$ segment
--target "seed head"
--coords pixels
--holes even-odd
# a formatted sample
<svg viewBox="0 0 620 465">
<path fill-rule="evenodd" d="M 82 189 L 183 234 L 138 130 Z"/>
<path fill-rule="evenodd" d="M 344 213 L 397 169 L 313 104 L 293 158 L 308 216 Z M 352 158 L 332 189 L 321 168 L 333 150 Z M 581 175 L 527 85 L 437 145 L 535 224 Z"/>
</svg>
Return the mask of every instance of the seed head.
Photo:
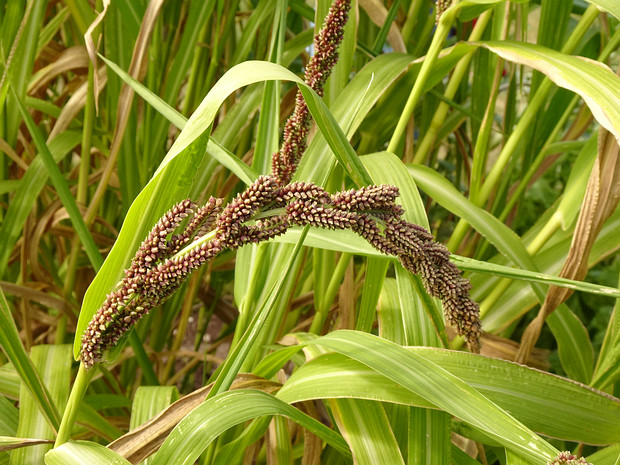
<svg viewBox="0 0 620 465">
<path fill-rule="evenodd" d="M 579 458 L 567 451 L 565 452 L 561 452 L 555 459 L 548 463 L 548 465 L 591 465 L 583 457 Z"/>
</svg>

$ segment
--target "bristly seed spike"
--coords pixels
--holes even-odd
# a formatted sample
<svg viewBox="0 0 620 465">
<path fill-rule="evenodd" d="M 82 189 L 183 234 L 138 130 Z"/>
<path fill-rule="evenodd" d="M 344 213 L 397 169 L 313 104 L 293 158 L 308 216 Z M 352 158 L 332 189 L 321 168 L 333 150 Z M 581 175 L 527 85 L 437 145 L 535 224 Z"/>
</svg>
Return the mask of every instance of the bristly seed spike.
<svg viewBox="0 0 620 465">
<path fill-rule="evenodd" d="M 311 117 L 302 95 L 298 92 L 294 111 L 285 126 L 281 149 L 272 158 L 272 175 L 261 176 L 223 208 L 221 199 L 211 198 L 200 208 L 188 198 L 173 206 L 155 225 L 138 250 L 123 278 L 93 317 L 82 337 L 81 360 L 87 369 L 102 360 L 104 352 L 118 342 L 122 335 L 152 308 L 162 303 L 176 291 L 191 273 L 226 249 L 236 249 L 246 244 L 262 242 L 283 234 L 292 225 L 350 230 L 361 236 L 382 253 L 395 256 L 406 269 L 421 276 L 427 293 L 442 300 L 446 318 L 464 338 L 472 351 L 478 351 L 481 332 L 478 305 L 469 298 L 470 284 L 449 260 L 449 253 L 445 246 L 434 241 L 432 235 L 422 227 L 402 220 L 403 208 L 396 203 L 398 188 L 390 185 L 369 186 L 332 194 L 310 182 L 290 182 L 305 150 Z M 337 47 L 342 40 L 351 0 L 335 0 L 314 43 L 315 54 L 306 67 L 305 81 L 320 95 L 338 56 Z"/>
</svg>

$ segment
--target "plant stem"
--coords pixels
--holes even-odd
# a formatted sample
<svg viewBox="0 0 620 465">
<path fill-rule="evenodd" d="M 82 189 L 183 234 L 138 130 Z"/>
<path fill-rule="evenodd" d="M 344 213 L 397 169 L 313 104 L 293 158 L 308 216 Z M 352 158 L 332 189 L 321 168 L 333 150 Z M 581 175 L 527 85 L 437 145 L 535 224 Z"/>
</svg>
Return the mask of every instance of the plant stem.
<svg viewBox="0 0 620 465">
<path fill-rule="evenodd" d="M 348 264 L 353 255 L 349 253 L 342 253 L 334 271 L 325 293 L 325 295 L 321 302 L 320 308 L 316 308 L 316 313 L 309 330 L 310 333 L 319 334 L 323 327 L 333 301 L 340 285 Z"/>
<path fill-rule="evenodd" d="M 424 88 L 429 77 L 433 66 L 449 33 L 452 23 L 458 11 L 457 7 L 451 7 L 442 15 L 425 59 L 398 122 L 387 149 L 388 152 L 396 153 L 402 141 L 409 120 L 413 114 L 416 105 L 423 92 Z"/>
<path fill-rule="evenodd" d="M 176 359 L 175 354 L 180 349 L 185 338 L 186 331 L 194 300 L 200 283 L 201 273 L 197 272 L 191 276 L 188 287 L 186 296 L 184 300 L 177 330 L 177 333 L 171 348 L 169 356 L 165 366 L 162 378 L 164 383 L 168 380 Z"/>
<path fill-rule="evenodd" d="M 72 428 L 75 422 L 80 405 L 91 380 L 96 370 L 96 366 L 87 371 L 83 364 L 80 364 L 77 375 L 64 411 L 57 437 L 54 446 L 55 449 L 69 440 Z"/>
<path fill-rule="evenodd" d="M 527 108 L 508 139 L 477 196 L 470 199 L 476 206 L 482 206 L 489 198 L 492 192 L 496 187 L 508 162 L 525 138 L 526 133 L 538 117 L 540 109 L 547 99 L 548 95 L 554 84 L 549 78 L 545 78 L 529 103 Z M 573 53 L 579 42 L 586 33 L 589 27 L 599 14 L 596 6 L 590 5 L 577 26 L 560 52 L 567 54 Z M 468 223 L 462 219 L 458 223 L 448 245 L 449 250 L 454 250 L 457 245 L 461 243 L 468 229 Z"/>
<path fill-rule="evenodd" d="M 408 43 L 415 26 L 419 26 L 419 21 L 422 4 L 422 0 L 413 0 L 409 7 L 404 25 L 401 30 L 401 34 L 404 42 L 406 44 Z"/>
<path fill-rule="evenodd" d="M 134 354 L 139 365 L 148 384 L 149 385 L 156 386 L 160 384 L 151 362 L 148 357 L 144 349 L 143 343 L 138 335 L 134 330 L 129 335 L 129 342 L 134 352 Z"/>
<path fill-rule="evenodd" d="M 441 102 L 438 107 L 434 115 L 430 125 L 415 153 L 413 163 L 421 164 L 427 158 L 428 154 L 433 147 L 438 132 L 445 120 L 450 106 L 445 102 Z M 463 57 L 456 66 L 444 93 L 444 97 L 449 100 L 453 99 L 465 75 L 469 69 L 470 62 L 476 50 L 472 50 Z M 492 10 L 488 10 L 479 17 L 479 18 L 469 37 L 468 41 L 479 41 L 492 15 Z"/>
</svg>

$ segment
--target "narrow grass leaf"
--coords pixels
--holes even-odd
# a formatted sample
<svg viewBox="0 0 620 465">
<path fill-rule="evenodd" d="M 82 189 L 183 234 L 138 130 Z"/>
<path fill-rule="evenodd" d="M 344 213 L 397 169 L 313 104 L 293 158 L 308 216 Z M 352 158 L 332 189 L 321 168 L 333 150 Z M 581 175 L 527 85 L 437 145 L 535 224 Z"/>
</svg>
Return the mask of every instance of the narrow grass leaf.
<svg viewBox="0 0 620 465">
<path fill-rule="evenodd" d="M 340 399 L 329 402 L 339 428 L 350 447 L 355 463 L 361 465 L 374 465 L 380 463 L 387 463 L 396 465 L 405 463 L 401 454 L 386 413 L 380 403 L 356 399 Z"/>
<path fill-rule="evenodd" d="M 140 386 L 136 391 L 133 401 L 130 423 L 130 430 L 137 427 L 151 419 L 165 409 L 172 403 L 178 400 L 179 394 L 176 386 Z M 148 458 L 142 463 L 150 464 L 153 459 Z"/>
<path fill-rule="evenodd" d="M 45 465 L 81 465 L 85 464 L 94 465 L 130 465 L 132 464 L 121 456 L 101 445 L 90 441 L 69 441 L 61 446 L 50 451 L 45 456 Z"/>
<path fill-rule="evenodd" d="M 506 465 L 532 465 L 532 462 L 521 457 L 506 449 L 505 451 L 505 455 Z"/>
<path fill-rule="evenodd" d="M 620 5 L 614 0 L 588 0 L 589 3 L 595 5 L 600 8 L 612 14 L 616 19 L 620 21 Z"/>
<path fill-rule="evenodd" d="M 462 270 L 487 275 L 491 275 L 525 281 L 535 282 L 543 284 L 554 285 L 592 294 L 620 298 L 620 293 L 618 289 L 596 284 L 580 281 L 571 280 L 546 273 L 510 267 L 490 262 L 485 262 L 453 254 L 450 259 Z M 362 238 L 351 231 L 341 230 L 310 229 L 304 244 L 310 247 L 322 248 L 377 258 L 383 258 L 391 260 L 396 258 L 384 255 L 374 248 Z M 301 233 L 301 228 L 291 228 L 286 234 L 275 239 L 274 242 L 296 243 Z M 607 234 L 614 234 L 610 230 Z"/>
<path fill-rule="evenodd" d="M 209 399 L 195 409 L 183 419 L 168 437 L 155 457 L 153 465 L 187 465 L 193 463 L 212 441 L 229 428 L 245 421 L 265 415 L 283 415 L 294 421 L 318 436 L 346 456 L 349 454 L 349 449 L 342 437 L 314 419 L 308 416 L 291 406 L 262 391 L 243 390 L 225 392 Z"/>
<path fill-rule="evenodd" d="M 6 272 L 9 258 L 15 243 L 20 235 L 27 217 L 49 177 L 49 173 L 45 166 L 44 155 L 39 153 L 31 163 L 21 179 L 19 187 L 13 196 L 0 226 L 0 238 L 2 238 L 2 246 L 0 250 L 0 278 Z M 81 133 L 74 131 L 65 131 L 50 141 L 47 145 L 55 163 L 57 163 L 70 153 L 81 141 Z"/>
<path fill-rule="evenodd" d="M 480 462 L 476 460 L 469 455 L 456 445 L 452 443 L 451 448 L 451 457 L 454 465 L 480 465 Z"/>
<path fill-rule="evenodd" d="M 213 461 L 213 465 L 229 465 L 232 463 L 240 463 L 244 455 L 247 448 L 252 444 L 259 440 L 266 432 L 273 417 L 269 416 L 265 416 L 252 421 L 250 425 L 235 439 L 226 444 L 218 450 L 216 455 Z"/>
<path fill-rule="evenodd" d="M 461 380 L 438 366 L 406 350 L 402 347 L 369 334 L 343 330 L 334 332 L 310 342 L 342 353 L 367 365 L 449 413 L 465 421 L 521 456 L 541 465 L 545 465 L 558 451 L 477 391 Z"/>
<path fill-rule="evenodd" d="M 18 131 L 21 123 L 20 114 L 23 116 L 21 108 L 19 108 L 20 102 L 25 97 L 36 56 L 39 35 L 42 28 L 48 0 L 36 0 L 29 3 L 27 8 L 18 6 L 17 10 L 22 18 L 12 18 L 19 21 L 20 31 L 8 43 L 4 43 L 3 64 L 3 77 L 0 81 L 0 104 L 3 108 L 3 119 L 5 126 L 3 135 L 11 144 L 17 139 Z M 8 91 L 7 85 L 13 88 L 13 99 L 6 100 Z M 9 31 L 16 26 L 3 24 L 3 28 Z M 4 22 L 9 18 L 4 17 Z M 20 3 L 15 5 L 24 5 Z"/>
<path fill-rule="evenodd" d="M 588 331 L 580 320 L 570 309 L 567 305 L 563 304 L 557 307 L 556 310 L 547 317 L 546 322 L 553 333 L 558 345 L 558 353 L 560 357 L 562 365 L 570 378 L 585 384 L 589 383 L 592 377 L 594 366 L 594 352 L 591 344 L 584 344 L 584 341 L 589 341 Z"/>
<path fill-rule="evenodd" d="M 152 418 L 161 411 L 177 400 L 179 396 L 178 389 L 174 386 L 140 386 L 136 391 L 133 401 L 131 418 L 129 428 L 134 429 Z"/>
<path fill-rule="evenodd" d="M 468 384 L 531 429 L 543 435 L 569 441 L 582 442 L 590 444 L 612 444 L 620 439 L 620 400 L 571 380 L 506 361 L 463 352 L 432 348 L 413 347 L 405 349 L 435 364 Z M 429 408 L 438 408 L 435 404 L 400 385 L 375 369 L 337 353 L 330 353 L 309 361 L 299 368 L 287 381 L 276 396 L 289 403 L 321 398 L 352 397 Z M 345 377 L 349 382 L 341 383 Z"/>
<path fill-rule="evenodd" d="M 71 369 L 71 349 L 69 345 L 37 345 L 31 349 L 31 359 L 36 368 L 41 375 L 41 380 L 49 390 L 51 403 L 61 408 L 65 406 L 69 392 Z M 21 437 L 54 440 L 56 433 L 55 429 L 51 428 L 47 420 L 38 407 L 40 402 L 31 396 L 25 384 L 22 384 L 20 396 L 19 423 L 16 436 Z M 11 464 L 19 465 L 27 463 L 42 463 L 44 454 L 51 448 L 53 444 L 43 444 L 13 451 L 11 455 Z"/>
<path fill-rule="evenodd" d="M 110 441 L 112 441 L 122 436 L 123 432 L 114 425 L 100 413 L 96 411 L 93 407 L 85 403 L 81 403 L 76 419 L 76 423 L 85 427 L 96 434 Z"/>
<path fill-rule="evenodd" d="M 301 348 L 298 346 L 291 346 L 289 347 L 282 347 L 272 352 L 261 360 L 261 361 L 254 369 L 252 373 L 266 379 L 269 379 L 275 375 Z"/>
<path fill-rule="evenodd" d="M 618 465 L 620 462 L 620 443 L 608 447 L 600 450 L 589 456 L 587 458 L 588 463 L 592 463 L 598 465 Z"/>
<path fill-rule="evenodd" d="M 540 301 L 537 296 L 533 294 L 529 288 L 521 283 L 512 283 L 497 301 L 490 312 L 484 318 L 485 330 L 493 332 L 501 328 L 505 328 L 518 319 Z M 589 266 L 592 266 L 600 261 L 617 253 L 620 247 L 617 239 L 620 232 L 620 211 L 617 211 L 605 224 L 598 236 L 589 258 Z M 557 242 L 541 250 L 534 258 L 536 268 L 548 274 L 552 273 L 557 274 L 561 270 L 573 236 L 565 233 Z M 472 291 L 475 298 L 476 289 Z M 499 257 L 494 258 L 495 262 Z"/>
<path fill-rule="evenodd" d="M 580 57 L 567 55 L 538 45 L 511 41 L 486 42 L 480 44 L 507 60 L 531 67 L 543 73 L 555 83 L 576 93 L 582 97 L 598 122 L 615 136 L 616 140 L 620 141 L 620 78 L 616 75 L 605 65 L 599 62 Z"/>
<path fill-rule="evenodd" d="M 21 382 L 20 377 L 13 364 L 9 361 L 0 367 L 0 394 L 12 400 L 18 400 Z"/>
<path fill-rule="evenodd" d="M 293 455 L 293 448 L 291 443 L 293 439 L 290 432 L 287 418 L 279 416 L 274 416 L 270 424 L 267 437 L 268 439 L 265 444 L 267 451 L 268 463 L 275 465 L 289 465 L 294 462 Z"/>
<path fill-rule="evenodd" d="M 257 31 L 267 19 L 274 17 L 274 9 L 276 5 L 276 2 L 269 0 L 261 0 L 253 9 L 251 14 L 245 25 L 241 36 L 238 40 L 238 46 L 236 47 L 230 64 L 235 65 L 246 60 L 251 48 L 254 44 L 254 38 Z"/>
<path fill-rule="evenodd" d="M 463 196 L 450 182 L 437 172 L 427 167 L 419 165 L 408 165 L 409 172 L 419 187 L 431 197 L 449 211 L 467 220 L 472 226 L 501 252 L 515 263 L 526 269 L 533 269 L 533 267 L 524 267 L 523 264 L 532 261 L 521 240 L 517 234 L 487 211 L 477 206 Z"/>
<path fill-rule="evenodd" d="M 85 249 L 86 253 L 95 269 L 99 268 L 103 260 L 93 239 L 80 213 L 75 200 L 68 186 L 64 177 L 57 166 L 49 149 L 32 118 L 15 93 L 14 96 L 23 118 L 37 148 L 42 157 L 43 162 L 57 193 L 65 208 L 80 240 Z"/>
<path fill-rule="evenodd" d="M 4 396 L 0 396 L 0 435 L 5 436 L 15 436 L 18 425 L 18 410 L 16 406 Z"/>
<path fill-rule="evenodd" d="M 38 445 L 49 444 L 53 444 L 54 440 L 41 439 L 23 438 L 0 436 L 0 452 L 4 452 L 9 450 Z"/>
<path fill-rule="evenodd" d="M 601 389 L 616 381 L 620 376 L 620 300 L 616 300 L 612 314 L 610 317 L 609 322 L 598 358 L 591 384 L 593 387 Z"/>
<path fill-rule="evenodd" d="M 409 423 L 406 429 L 410 434 L 408 448 L 408 463 L 413 464 L 424 463 L 430 465 L 451 465 L 451 416 L 445 412 L 437 410 L 412 407 L 409 410 Z"/>
<path fill-rule="evenodd" d="M 165 118 L 179 129 L 183 129 L 187 122 L 186 118 L 140 82 L 134 79 L 126 72 L 113 62 L 100 55 L 98 56 L 129 86 Z M 207 151 L 211 156 L 236 175 L 249 186 L 259 175 L 214 139 L 210 138 L 207 147 Z"/>
<path fill-rule="evenodd" d="M 616 288 L 580 281 L 573 280 L 540 272 L 518 269 L 496 264 L 497 263 L 479 261 L 471 258 L 452 254 L 450 259 L 463 270 L 520 280 L 530 281 L 545 284 L 553 285 L 596 295 L 606 296 L 616 298 L 620 298 L 620 290 Z"/>
<path fill-rule="evenodd" d="M 18 330 L 16 326 L 4 295 L 0 289 L 0 344 L 7 358 L 13 365 L 21 381 L 22 385 L 30 394 L 32 400 L 54 430 L 57 430 L 60 424 L 60 415 L 55 405 L 49 392 L 43 383 L 34 365 L 25 350 L 21 342 Z"/>
<path fill-rule="evenodd" d="M 390 262 L 387 258 L 368 257 L 366 264 L 366 272 L 357 316 L 356 327 L 358 331 L 370 332 L 373 326 L 377 305 L 383 284 Z"/>
</svg>

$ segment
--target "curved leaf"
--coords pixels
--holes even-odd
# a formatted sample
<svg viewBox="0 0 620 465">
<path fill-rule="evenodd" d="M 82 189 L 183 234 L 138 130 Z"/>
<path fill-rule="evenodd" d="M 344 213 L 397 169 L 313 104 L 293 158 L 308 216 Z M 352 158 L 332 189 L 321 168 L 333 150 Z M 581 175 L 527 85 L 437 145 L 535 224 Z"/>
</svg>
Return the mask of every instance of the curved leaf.
<svg viewBox="0 0 620 465">
<path fill-rule="evenodd" d="M 463 420 L 520 456 L 540 465 L 546 465 L 558 452 L 557 450 L 507 413 L 466 383 L 437 365 L 402 347 L 373 335 L 358 332 L 341 330 L 306 342 L 306 344 L 317 345 L 339 352 L 363 363 L 398 384 L 413 392 L 439 408 Z"/>
<path fill-rule="evenodd" d="M 90 441 L 69 441 L 61 446 L 50 451 L 45 456 L 45 461 L 46 465 L 81 465 L 85 464 L 94 465 L 130 465 L 132 464 L 121 456 L 101 445 Z"/>
<path fill-rule="evenodd" d="M 620 400 L 571 380 L 506 361 L 469 353 L 422 347 L 409 347 L 405 349 L 434 363 L 478 390 L 483 395 L 533 430 L 544 435 L 564 440 L 594 444 L 610 444 L 620 440 Z M 291 403 L 312 399 L 350 397 L 405 404 L 429 408 L 437 408 L 432 403 L 365 365 L 337 352 L 317 357 L 300 367 L 287 381 L 276 396 L 286 402 Z"/>
<path fill-rule="evenodd" d="M 596 120 L 616 137 L 620 143 L 620 78 L 615 74 L 603 63 L 581 57 L 568 55 L 537 45 L 512 41 L 495 42 L 491 41 L 478 43 L 506 60 L 529 66 L 543 73 L 559 86 L 570 90 L 581 96 L 587 104 Z"/>
<path fill-rule="evenodd" d="M 261 391 L 251 390 L 239 390 L 225 392 L 206 401 L 195 409 L 182 420 L 168 437 L 155 457 L 152 465 L 192 464 L 206 447 L 216 438 L 230 427 L 254 418 L 267 415 L 284 415 L 323 439 L 343 454 L 348 455 L 350 451 L 343 438 L 317 421 L 286 403 L 272 396 Z"/>
</svg>

